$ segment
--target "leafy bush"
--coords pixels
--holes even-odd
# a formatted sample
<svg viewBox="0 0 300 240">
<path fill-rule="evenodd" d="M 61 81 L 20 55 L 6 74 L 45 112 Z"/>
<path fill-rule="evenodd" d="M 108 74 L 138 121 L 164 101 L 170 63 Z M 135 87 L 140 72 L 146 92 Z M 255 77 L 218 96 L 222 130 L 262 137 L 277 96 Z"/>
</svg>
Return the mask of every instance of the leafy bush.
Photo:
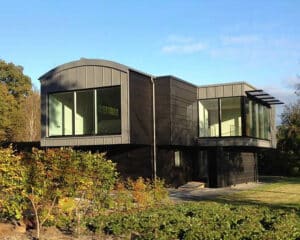
<svg viewBox="0 0 300 240">
<path fill-rule="evenodd" d="M 99 221 L 102 228 L 100 230 L 109 235 L 122 236 L 130 236 L 133 232 L 137 239 L 300 239 L 300 218 L 299 213 L 293 210 L 281 209 L 271 209 L 266 207 L 256 206 L 237 206 L 233 205 L 207 202 L 200 203 L 186 203 L 166 206 L 159 208 L 153 208 L 142 211 L 138 211 L 127 213 L 114 213 L 104 219 L 102 217 Z"/>
<path fill-rule="evenodd" d="M 44 150 L 33 149 L 31 154 L 16 155 L 11 147 L 4 149 L 0 149 L 0 178 L 1 182 L 0 195 L 0 217 L 4 218 L 19 219 L 24 215 L 26 209 L 27 218 L 32 218 L 32 213 L 37 229 L 37 237 L 38 239 L 41 225 L 52 225 L 56 223 L 62 227 L 80 229 L 82 219 L 88 211 L 91 216 L 99 214 L 103 208 L 106 208 L 110 203 L 110 193 L 114 186 L 117 179 L 117 173 L 115 168 L 115 164 L 105 158 L 104 154 L 76 151 L 74 151 L 70 148 L 50 149 Z M 66 201 L 69 201 L 69 207 L 66 206 Z"/>
<path fill-rule="evenodd" d="M 118 210 L 124 211 L 129 210 L 135 208 L 140 208 L 140 209 L 149 207 L 155 205 L 159 205 L 164 204 L 169 202 L 168 190 L 164 186 L 164 181 L 159 179 L 155 181 L 151 181 L 151 180 L 140 177 L 139 179 L 133 180 L 129 178 L 124 182 L 120 181 L 116 184 L 116 186 L 113 199 L 114 203 L 114 208 Z"/>
<path fill-rule="evenodd" d="M 69 148 L 63 148 L 59 149 L 48 149 L 47 151 L 39 150 L 33 152 L 33 158 L 36 163 L 41 163 L 44 167 L 31 176 L 32 179 L 37 180 L 37 184 L 43 181 L 38 180 L 44 169 L 47 173 L 47 181 L 51 181 L 51 184 L 43 184 L 41 193 L 49 192 L 43 196 L 48 203 L 48 210 L 50 202 L 56 201 L 53 212 L 56 216 L 56 224 L 63 229 L 80 233 L 82 221 L 87 213 L 96 215 L 109 204 L 110 192 L 114 187 L 117 177 L 117 173 L 115 169 L 115 164 L 105 158 L 104 154 L 76 151 Z M 45 190 L 46 186 L 49 186 L 48 191 Z"/>
<path fill-rule="evenodd" d="M 8 219 L 20 220 L 23 212 L 26 206 L 26 202 L 22 194 L 25 188 L 24 173 L 25 173 L 23 164 L 20 156 L 15 154 L 11 146 L 7 148 L 0 148 L 0 187 L 0 214 L 1 218 Z"/>
</svg>

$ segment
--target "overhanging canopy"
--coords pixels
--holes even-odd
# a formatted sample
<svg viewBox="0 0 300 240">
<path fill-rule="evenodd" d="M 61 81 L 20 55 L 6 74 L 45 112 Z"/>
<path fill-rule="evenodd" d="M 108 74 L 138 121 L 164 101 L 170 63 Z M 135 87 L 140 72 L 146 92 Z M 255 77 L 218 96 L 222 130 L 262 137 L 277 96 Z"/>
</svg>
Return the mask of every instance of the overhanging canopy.
<svg viewBox="0 0 300 240">
<path fill-rule="evenodd" d="M 248 97 L 258 101 L 265 104 L 272 105 L 284 104 L 284 103 L 272 96 L 264 91 L 260 89 L 256 90 L 245 91 Z"/>
</svg>

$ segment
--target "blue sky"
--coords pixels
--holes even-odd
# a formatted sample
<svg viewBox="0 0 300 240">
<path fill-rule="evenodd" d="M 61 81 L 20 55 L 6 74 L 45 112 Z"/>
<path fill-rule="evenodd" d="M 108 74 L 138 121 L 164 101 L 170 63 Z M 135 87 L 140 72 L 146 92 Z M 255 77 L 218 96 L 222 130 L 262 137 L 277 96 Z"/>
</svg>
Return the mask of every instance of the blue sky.
<svg viewBox="0 0 300 240">
<path fill-rule="evenodd" d="M 48 0 L 18 1 L 1 1 L 0 26 L 0 59 L 24 66 L 24 72 L 31 77 L 35 85 L 39 88 L 38 77 L 55 66 L 84 57 L 106 59 L 115 61 L 155 75 L 164 75 L 171 74 L 199 85 L 238 81 L 245 81 L 257 87 L 262 88 L 285 102 L 294 101 L 293 84 L 300 81 L 297 76 L 300 72 L 300 1 L 296 0 L 234 1 L 188 1 L 147 0 L 131 1 L 75 1 L 52 1 Z"/>
</svg>

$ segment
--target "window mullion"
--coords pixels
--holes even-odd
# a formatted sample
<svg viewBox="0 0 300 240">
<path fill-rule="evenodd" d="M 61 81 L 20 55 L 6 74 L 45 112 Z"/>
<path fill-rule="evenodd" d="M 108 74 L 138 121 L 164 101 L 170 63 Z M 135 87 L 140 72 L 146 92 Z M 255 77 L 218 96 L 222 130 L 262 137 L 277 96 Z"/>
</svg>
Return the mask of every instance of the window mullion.
<svg viewBox="0 0 300 240">
<path fill-rule="evenodd" d="M 244 138 L 246 135 L 246 126 L 247 122 L 246 117 L 246 97 L 241 97 L 241 112 L 242 122 L 241 120 L 242 127 L 241 125 L 242 130 L 242 134 L 241 134 Z"/>
<path fill-rule="evenodd" d="M 72 135 L 76 135 L 75 130 L 76 119 L 77 107 L 76 109 L 77 98 L 76 91 L 74 91 L 73 102 L 73 109 L 74 107 L 72 122 L 73 127 L 72 128 Z"/>
<path fill-rule="evenodd" d="M 219 125 L 219 137 L 221 137 L 221 132 L 222 128 L 221 130 L 222 119 L 221 104 L 221 100 L 222 99 L 218 98 L 218 112 L 219 114 L 218 115 L 219 119 L 218 117 Z"/>
<path fill-rule="evenodd" d="M 97 134 L 98 133 L 98 129 L 97 129 L 98 127 L 97 121 L 98 122 L 97 116 L 98 118 L 97 113 L 97 91 L 98 90 L 94 89 L 94 134 Z"/>
</svg>

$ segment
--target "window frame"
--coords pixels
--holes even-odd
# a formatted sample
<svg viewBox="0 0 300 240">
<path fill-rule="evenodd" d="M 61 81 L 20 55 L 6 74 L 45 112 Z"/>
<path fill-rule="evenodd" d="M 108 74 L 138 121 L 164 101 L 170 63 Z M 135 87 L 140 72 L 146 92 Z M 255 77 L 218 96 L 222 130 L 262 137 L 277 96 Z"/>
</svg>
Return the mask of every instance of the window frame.
<svg viewBox="0 0 300 240">
<path fill-rule="evenodd" d="M 262 103 L 253 99 L 249 98 L 246 96 L 231 96 L 229 97 L 208 98 L 197 99 L 198 103 L 197 105 L 198 115 L 198 138 L 203 138 L 201 139 L 210 138 L 238 138 L 249 137 L 255 139 L 263 140 L 267 140 L 270 141 L 271 139 L 271 133 L 269 130 L 269 134 L 270 135 L 265 138 L 257 137 L 249 135 L 247 135 L 247 121 L 246 104 L 247 100 L 250 100 L 257 104 L 263 106 L 261 107 L 269 109 L 269 128 L 271 128 L 271 108 L 270 106 L 266 104 L 262 104 Z M 241 135 L 233 136 L 222 136 L 222 125 L 221 127 L 222 122 L 222 118 L 221 99 L 225 99 L 226 98 L 240 98 L 240 102 L 241 106 L 240 105 L 241 113 Z M 212 137 L 208 136 L 202 137 L 200 135 L 200 123 L 199 114 L 200 116 L 199 109 L 199 101 L 208 100 L 214 100 L 212 99 L 216 99 L 218 103 L 218 115 L 219 123 L 218 121 L 219 127 L 219 132 L 218 136 L 214 136 Z"/>
<path fill-rule="evenodd" d="M 72 137 L 85 137 L 89 136 L 93 137 L 98 136 L 121 136 L 122 134 L 122 106 L 121 102 L 122 102 L 121 96 L 122 96 L 121 92 L 122 90 L 121 85 L 112 85 L 114 86 L 109 86 L 94 88 L 88 88 L 72 90 L 58 91 L 48 92 L 47 95 L 47 134 L 46 138 L 51 138 Z M 120 88 L 120 133 L 116 134 L 117 133 L 107 134 L 102 134 L 96 133 L 97 131 L 97 126 L 96 128 L 97 122 L 97 90 L 101 89 L 114 88 L 116 87 Z M 50 136 L 49 134 L 50 114 L 50 95 L 55 94 L 59 94 L 62 93 L 73 93 L 73 103 L 72 124 L 72 134 L 65 135 L 63 130 L 63 135 L 54 135 Z M 75 134 L 75 119 L 77 110 L 76 107 L 76 103 L 77 99 L 76 98 L 77 92 L 81 92 L 83 91 L 93 91 L 93 117 L 92 122 L 93 120 L 93 133 L 91 134 Z"/>
</svg>

